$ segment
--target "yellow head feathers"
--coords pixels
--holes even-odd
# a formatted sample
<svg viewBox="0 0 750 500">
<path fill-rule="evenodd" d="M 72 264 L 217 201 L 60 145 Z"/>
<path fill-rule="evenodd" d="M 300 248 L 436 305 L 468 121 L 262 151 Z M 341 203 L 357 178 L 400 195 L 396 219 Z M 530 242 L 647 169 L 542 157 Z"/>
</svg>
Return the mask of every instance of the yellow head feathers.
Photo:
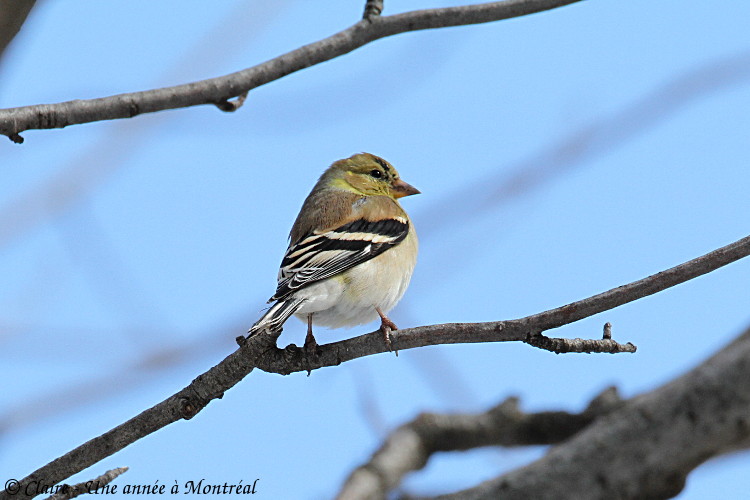
<svg viewBox="0 0 750 500">
<path fill-rule="evenodd" d="M 335 187 L 366 196 L 384 195 L 396 199 L 406 196 L 421 193 L 417 189 L 400 179 L 398 172 L 389 162 L 377 156 L 367 153 L 361 153 L 333 163 L 320 179 Z"/>
</svg>

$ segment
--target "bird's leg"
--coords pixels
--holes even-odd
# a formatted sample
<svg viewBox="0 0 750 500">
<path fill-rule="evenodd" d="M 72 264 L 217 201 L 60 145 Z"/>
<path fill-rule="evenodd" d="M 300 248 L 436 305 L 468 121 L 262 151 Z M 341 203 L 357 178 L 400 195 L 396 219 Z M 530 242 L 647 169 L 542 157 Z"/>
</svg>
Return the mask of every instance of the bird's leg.
<svg viewBox="0 0 750 500">
<path fill-rule="evenodd" d="M 390 336 L 391 331 L 395 331 L 399 329 L 382 311 L 379 307 L 375 307 L 376 311 L 381 319 L 381 323 L 380 330 L 383 334 L 385 343 L 389 351 L 393 350 Z M 398 351 L 396 349 L 396 355 L 398 355 Z"/>
<path fill-rule="evenodd" d="M 386 327 L 392 331 L 397 331 L 398 327 L 383 313 L 380 307 L 375 307 L 376 311 L 381 319 L 381 331 Z"/>
<path fill-rule="evenodd" d="M 318 349 L 318 345 L 313 335 L 312 327 L 312 323 L 313 313 L 309 313 L 307 316 L 308 322 L 307 334 L 305 339 L 304 348 L 307 352 L 311 354 L 315 354 Z"/>
</svg>

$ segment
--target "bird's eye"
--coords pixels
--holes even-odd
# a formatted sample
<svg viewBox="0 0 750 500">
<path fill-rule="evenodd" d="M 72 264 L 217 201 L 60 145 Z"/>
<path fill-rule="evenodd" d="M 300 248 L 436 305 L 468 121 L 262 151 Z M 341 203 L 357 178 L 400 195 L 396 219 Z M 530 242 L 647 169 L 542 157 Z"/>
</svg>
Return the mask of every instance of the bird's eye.
<svg viewBox="0 0 750 500">
<path fill-rule="evenodd" d="M 381 171 L 377 169 L 373 169 L 370 173 L 370 175 L 374 178 L 378 179 L 382 177 L 383 175 L 382 171 Z"/>
</svg>

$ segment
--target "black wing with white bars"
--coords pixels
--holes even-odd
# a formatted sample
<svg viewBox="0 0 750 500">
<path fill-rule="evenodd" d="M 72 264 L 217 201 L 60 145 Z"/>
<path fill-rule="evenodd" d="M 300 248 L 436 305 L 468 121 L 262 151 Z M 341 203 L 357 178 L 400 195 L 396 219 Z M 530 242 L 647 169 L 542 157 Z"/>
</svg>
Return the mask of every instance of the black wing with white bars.
<svg viewBox="0 0 750 500">
<path fill-rule="evenodd" d="M 276 293 L 269 301 L 282 300 L 298 289 L 340 273 L 379 255 L 402 242 L 409 232 L 409 221 L 404 216 L 375 221 L 361 219 L 355 220 L 325 233 L 307 235 L 288 248 L 281 265 Z"/>
</svg>

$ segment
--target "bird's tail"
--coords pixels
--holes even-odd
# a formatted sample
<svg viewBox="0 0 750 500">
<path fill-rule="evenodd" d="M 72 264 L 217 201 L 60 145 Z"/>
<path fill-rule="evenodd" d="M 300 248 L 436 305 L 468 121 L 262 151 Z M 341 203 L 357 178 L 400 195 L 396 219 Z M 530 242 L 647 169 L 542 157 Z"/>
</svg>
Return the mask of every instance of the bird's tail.
<svg viewBox="0 0 750 500">
<path fill-rule="evenodd" d="M 248 332 L 248 337 L 252 337 L 259 334 L 264 331 L 271 333 L 279 333 L 284 323 L 301 305 L 304 299 L 293 299 L 282 300 L 277 302 L 252 326 Z"/>
</svg>

